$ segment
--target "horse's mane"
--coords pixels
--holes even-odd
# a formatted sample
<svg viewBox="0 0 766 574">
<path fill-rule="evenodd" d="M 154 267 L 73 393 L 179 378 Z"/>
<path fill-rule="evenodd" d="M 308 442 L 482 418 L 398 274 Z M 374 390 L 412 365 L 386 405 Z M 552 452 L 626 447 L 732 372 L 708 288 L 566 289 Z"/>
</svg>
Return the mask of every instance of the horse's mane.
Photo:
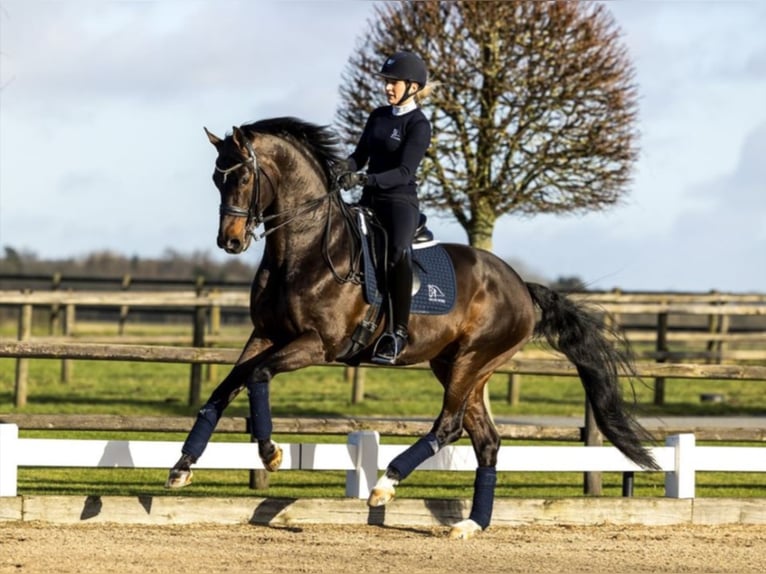
<svg viewBox="0 0 766 574">
<path fill-rule="evenodd" d="M 342 158 L 337 134 L 328 126 L 321 126 L 293 117 L 279 117 L 258 121 L 240 126 L 247 136 L 251 136 L 258 133 L 292 138 L 302 145 L 313 155 L 320 165 L 328 182 L 333 181 L 333 168 Z"/>
</svg>

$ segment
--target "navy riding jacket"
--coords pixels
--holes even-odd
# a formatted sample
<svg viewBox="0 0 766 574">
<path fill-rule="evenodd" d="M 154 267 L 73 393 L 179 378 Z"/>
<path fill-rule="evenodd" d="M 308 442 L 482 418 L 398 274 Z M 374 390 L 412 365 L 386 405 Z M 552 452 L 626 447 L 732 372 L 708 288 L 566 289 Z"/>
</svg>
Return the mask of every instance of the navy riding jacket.
<svg viewBox="0 0 766 574">
<path fill-rule="evenodd" d="M 349 157 L 351 170 L 356 171 L 364 167 L 368 162 L 368 181 L 363 190 L 361 203 L 369 205 L 372 195 L 377 199 L 392 199 L 418 205 L 415 173 L 425 154 L 431 140 L 431 124 L 419 107 L 401 115 L 394 115 L 392 106 L 384 106 L 374 110 L 370 115 L 355 150 Z"/>
</svg>

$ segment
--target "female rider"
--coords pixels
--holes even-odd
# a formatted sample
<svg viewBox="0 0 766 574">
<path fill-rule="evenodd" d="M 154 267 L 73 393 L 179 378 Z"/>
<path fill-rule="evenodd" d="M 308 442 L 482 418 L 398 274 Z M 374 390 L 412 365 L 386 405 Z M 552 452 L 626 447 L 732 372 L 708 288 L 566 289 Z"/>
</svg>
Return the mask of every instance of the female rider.
<svg viewBox="0 0 766 574">
<path fill-rule="evenodd" d="M 426 66 L 419 56 L 409 51 L 400 51 L 387 58 L 379 73 L 385 82 L 385 94 L 389 105 L 378 108 L 371 112 L 355 149 L 346 161 L 346 172 L 339 177 L 340 186 L 345 190 L 358 185 L 364 185 L 360 204 L 372 210 L 385 230 L 388 238 L 386 275 L 383 295 L 388 298 L 388 319 L 387 328 L 375 345 L 372 362 L 393 365 L 407 344 L 412 285 L 411 244 L 420 216 L 415 175 L 430 143 L 432 126 L 418 105 L 418 99 L 425 95 L 427 80 Z M 357 172 L 367 164 L 367 173 Z"/>
</svg>

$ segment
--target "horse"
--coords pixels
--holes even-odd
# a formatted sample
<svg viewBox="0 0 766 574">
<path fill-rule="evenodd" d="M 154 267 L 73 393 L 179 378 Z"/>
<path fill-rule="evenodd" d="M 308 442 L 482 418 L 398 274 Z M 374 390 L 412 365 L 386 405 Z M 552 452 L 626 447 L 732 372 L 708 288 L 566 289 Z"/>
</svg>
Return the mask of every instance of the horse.
<svg viewBox="0 0 766 574">
<path fill-rule="evenodd" d="M 357 364 L 370 362 L 372 354 L 369 344 L 352 358 L 345 358 L 349 340 L 371 306 L 363 297 L 358 270 L 358 240 L 348 206 L 338 190 L 336 169 L 341 159 L 339 137 L 328 127 L 284 116 L 241 125 L 222 138 L 203 128 L 217 153 L 212 179 L 221 196 L 217 245 L 231 255 L 245 252 L 259 228 L 265 241 L 262 259 L 252 282 L 250 308 L 253 330 L 234 366 L 201 407 L 165 486 L 179 489 L 191 482 L 192 466 L 202 454 L 225 408 L 243 389 L 247 389 L 252 435 L 265 470 L 277 471 L 283 458 L 280 447 L 273 441 L 269 389 L 274 376 L 312 365 L 342 362 Z M 552 347 L 565 355 L 576 367 L 600 430 L 625 456 L 643 468 L 657 469 L 656 461 L 642 442 L 651 438 L 625 407 L 618 381 L 620 370 L 632 366 L 628 350 L 613 345 L 602 321 L 583 305 L 542 285 L 526 282 L 507 264 L 492 253 L 460 244 L 442 244 L 455 268 L 456 301 L 450 312 L 438 315 L 412 315 L 410 341 L 399 360 L 403 365 L 427 362 L 444 390 L 441 409 L 430 431 L 392 460 L 370 493 L 368 503 L 372 507 L 388 504 L 395 496 L 395 488 L 423 462 L 467 432 L 477 460 L 470 516 L 450 526 L 449 537 L 468 539 L 490 526 L 495 490 L 499 437 L 490 412 L 487 385 L 491 375 L 535 336 L 544 337 Z"/>
</svg>

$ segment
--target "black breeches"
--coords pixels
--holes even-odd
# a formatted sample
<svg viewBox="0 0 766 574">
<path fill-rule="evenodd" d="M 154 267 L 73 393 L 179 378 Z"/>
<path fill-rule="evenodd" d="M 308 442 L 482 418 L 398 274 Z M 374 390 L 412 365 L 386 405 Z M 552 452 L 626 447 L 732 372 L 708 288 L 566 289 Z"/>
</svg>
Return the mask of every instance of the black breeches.
<svg viewBox="0 0 766 574">
<path fill-rule="evenodd" d="M 376 199 L 373 203 L 373 209 L 380 223 L 386 231 L 388 238 L 387 260 L 389 269 L 396 265 L 411 248 L 412 240 L 419 221 L 420 213 L 418 207 L 408 202 L 394 200 L 382 201 Z"/>
<path fill-rule="evenodd" d="M 411 246 L 413 237 L 419 221 L 420 213 L 417 206 L 403 201 L 382 201 L 376 200 L 374 204 L 374 210 L 379 221 L 386 231 L 388 236 L 387 265 L 385 272 L 385 289 L 390 307 L 388 315 L 390 330 L 399 327 L 406 329 L 408 325 L 412 286 Z"/>
</svg>

